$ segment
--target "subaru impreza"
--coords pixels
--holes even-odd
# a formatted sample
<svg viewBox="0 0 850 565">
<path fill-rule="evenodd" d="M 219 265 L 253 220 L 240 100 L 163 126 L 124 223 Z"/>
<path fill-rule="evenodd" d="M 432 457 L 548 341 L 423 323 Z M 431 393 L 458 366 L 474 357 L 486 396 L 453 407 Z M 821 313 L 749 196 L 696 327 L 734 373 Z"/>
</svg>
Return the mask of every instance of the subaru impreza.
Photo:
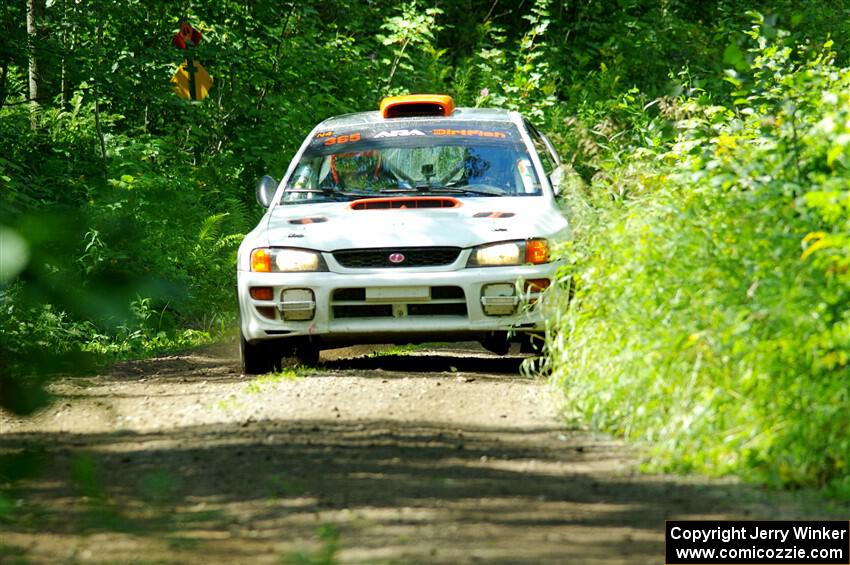
<svg viewBox="0 0 850 565">
<path fill-rule="evenodd" d="M 442 95 L 414 95 L 384 98 L 378 111 L 348 114 L 322 121 L 306 138 L 280 181 L 266 175 L 257 185 L 257 199 L 268 211 L 239 247 L 237 266 L 241 360 L 244 374 L 264 373 L 280 367 L 283 358 L 294 356 L 303 364 L 317 363 L 320 350 L 356 344 L 477 341 L 494 353 L 506 354 L 513 340 L 529 351 L 544 330 L 541 297 L 554 282 L 560 263 L 549 253 L 553 243 L 568 236 L 568 223 L 555 204 L 560 161 L 549 140 L 519 113 L 505 110 L 455 107 L 451 97 Z"/>
</svg>

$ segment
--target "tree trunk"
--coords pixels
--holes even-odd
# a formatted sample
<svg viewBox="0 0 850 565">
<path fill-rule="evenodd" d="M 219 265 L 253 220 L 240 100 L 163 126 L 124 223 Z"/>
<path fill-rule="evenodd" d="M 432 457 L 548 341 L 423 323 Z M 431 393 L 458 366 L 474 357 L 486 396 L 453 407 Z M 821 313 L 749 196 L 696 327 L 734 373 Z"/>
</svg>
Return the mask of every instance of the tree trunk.
<svg viewBox="0 0 850 565">
<path fill-rule="evenodd" d="M 5 104 L 7 90 L 6 83 L 7 85 L 8 67 L 8 62 L 4 60 L 1 66 L 0 64 L 0 110 Z"/>
<path fill-rule="evenodd" d="M 11 46 L 6 42 L 10 41 L 12 27 L 10 18 L 8 5 L 4 3 L 3 11 L 2 28 L 4 34 L 7 39 L 0 43 L 0 110 L 5 104 L 7 89 L 7 83 Z"/>
<path fill-rule="evenodd" d="M 29 96 L 31 108 L 31 126 L 33 130 L 37 129 L 39 124 L 40 103 L 43 96 L 43 80 L 39 64 L 38 49 L 39 39 L 38 26 L 45 9 L 45 0 L 27 0 L 27 29 L 29 64 Z"/>
<path fill-rule="evenodd" d="M 92 83 L 93 87 L 95 120 L 96 132 L 98 136 L 104 173 L 106 175 L 108 171 L 105 141 L 105 137 L 102 129 L 100 117 L 100 108 L 99 83 L 97 78 L 93 78 Z M 96 58 L 98 69 L 102 66 L 102 57 L 103 29 L 99 12 L 97 12 L 95 18 L 97 45 L 97 53 Z"/>
<path fill-rule="evenodd" d="M 68 98 L 70 87 L 68 81 L 68 77 L 67 60 L 69 56 L 68 16 L 67 0 L 63 0 L 62 5 L 62 45 L 61 68 L 61 101 L 62 109 L 65 110 L 68 108 Z"/>
</svg>

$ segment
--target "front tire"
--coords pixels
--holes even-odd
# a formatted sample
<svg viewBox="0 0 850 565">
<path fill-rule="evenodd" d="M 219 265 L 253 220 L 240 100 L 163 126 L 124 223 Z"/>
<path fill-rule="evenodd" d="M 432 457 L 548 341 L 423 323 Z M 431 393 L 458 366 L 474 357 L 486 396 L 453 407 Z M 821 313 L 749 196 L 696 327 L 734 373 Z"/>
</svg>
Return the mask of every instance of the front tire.
<svg viewBox="0 0 850 565">
<path fill-rule="evenodd" d="M 522 336 L 520 352 L 524 354 L 533 354 L 540 355 L 543 353 L 545 345 L 545 334 L 535 333 L 527 333 Z"/>
<path fill-rule="evenodd" d="M 312 367 L 318 364 L 320 354 L 320 349 L 316 344 L 311 341 L 303 341 L 295 346 L 294 354 L 299 364 L 300 364 L 306 367 Z"/>
<path fill-rule="evenodd" d="M 275 348 L 271 342 L 260 342 L 253 344 L 249 343 L 240 332 L 240 353 L 242 373 L 246 375 L 252 375 L 265 374 L 276 370 L 280 370 L 282 366 L 280 352 Z"/>
<path fill-rule="evenodd" d="M 502 357 L 510 352 L 510 342 L 506 332 L 492 332 L 479 341 L 484 348 L 493 353 Z"/>
</svg>

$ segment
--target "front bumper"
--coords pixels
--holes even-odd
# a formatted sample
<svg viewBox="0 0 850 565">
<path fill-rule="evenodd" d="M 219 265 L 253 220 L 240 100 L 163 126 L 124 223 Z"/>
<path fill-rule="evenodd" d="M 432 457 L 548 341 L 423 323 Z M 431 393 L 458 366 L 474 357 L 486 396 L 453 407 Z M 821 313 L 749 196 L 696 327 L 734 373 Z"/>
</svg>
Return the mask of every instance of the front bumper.
<svg viewBox="0 0 850 565">
<path fill-rule="evenodd" d="M 325 344 L 376 343 L 409 340 L 452 341 L 477 338 L 491 333 L 513 330 L 519 332 L 540 332 L 545 328 L 539 306 L 532 306 L 540 296 L 536 289 L 525 290 L 522 281 L 546 279 L 554 281 L 560 263 L 506 267 L 464 268 L 437 271 L 425 268 L 371 270 L 361 272 L 261 273 L 238 271 L 238 291 L 242 335 L 250 342 L 289 337 L 315 336 Z M 256 300 L 250 294 L 251 287 L 268 287 L 272 289 L 271 300 Z M 287 319 L 292 317 L 311 317 L 307 320 Z"/>
</svg>

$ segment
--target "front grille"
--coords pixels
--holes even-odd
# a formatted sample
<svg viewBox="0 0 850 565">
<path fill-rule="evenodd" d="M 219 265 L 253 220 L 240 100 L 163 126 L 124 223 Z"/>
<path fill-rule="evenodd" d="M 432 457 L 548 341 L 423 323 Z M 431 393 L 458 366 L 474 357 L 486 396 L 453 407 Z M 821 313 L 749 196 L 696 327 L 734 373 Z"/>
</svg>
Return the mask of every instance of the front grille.
<svg viewBox="0 0 850 565">
<path fill-rule="evenodd" d="M 366 288 L 343 288 L 334 290 L 333 295 L 333 301 L 365 301 L 366 292 Z"/>
<path fill-rule="evenodd" d="M 398 318 L 431 316 L 448 317 L 466 317 L 468 313 L 464 291 L 461 287 L 453 286 L 432 286 L 430 290 L 430 296 L 427 300 L 419 301 L 380 300 L 376 303 L 367 301 L 366 296 L 367 292 L 365 287 L 341 288 L 333 291 L 330 304 L 332 314 L 335 319 L 352 318 Z"/>
<path fill-rule="evenodd" d="M 333 312 L 334 318 L 356 318 L 393 317 L 392 305 L 378 305 L 364 304 L 362 305 L 341 305 L 333 306 Z"/>
<path fill-rule="evenodd" d="M 444 300 L 465 301 L 465 295 L 463 289 L 458 286 L 432 286 L 430 289 L 430 301 Z M 351 288 L 339 288 L 334 290 L 332 294 L 332 302 L 366 302 L 366 287 L 353 287 Z"/>
<path fill-rule="evenodd" d="M 467 316 L 467 308 L 465 303 L 445 303 L 431 304 L 426 303 L 422 304 L 411 304 L 407 305 L 407 316 Z"/>
<path fill-rule="evenodd" d="M 353 318 L 395 318 L 392 305 L 370 304 L 360 305 L 338 305 L 332 307 L 334 319 Z M 467 315 L 467 308 L 465 303 L 425 304 L 407 304 L 405 314 L 399 317 L 432 316 L 449 316 L 454 317 Z"/>
<path fill-rule="evenodd" d="M 432 300 L 445 300 L 456 299 L 465 301 L 465 295 L 463 289 L 457 286 L 435 286 L 431 288 L 431 296 Z"/>
<path fill-rule="evenodd" d="M 341 250 L 333 252 L 334 258 L 342 267 L 355 269 L 376 268 L 405 268 L 439 266 L 449 265 L 456 261 L 461 251 L 460 247 L 404 247 L 398 248 L 358 249 Z M 389 260 L 392 255 L 396 262 Z"/>
</svg>

